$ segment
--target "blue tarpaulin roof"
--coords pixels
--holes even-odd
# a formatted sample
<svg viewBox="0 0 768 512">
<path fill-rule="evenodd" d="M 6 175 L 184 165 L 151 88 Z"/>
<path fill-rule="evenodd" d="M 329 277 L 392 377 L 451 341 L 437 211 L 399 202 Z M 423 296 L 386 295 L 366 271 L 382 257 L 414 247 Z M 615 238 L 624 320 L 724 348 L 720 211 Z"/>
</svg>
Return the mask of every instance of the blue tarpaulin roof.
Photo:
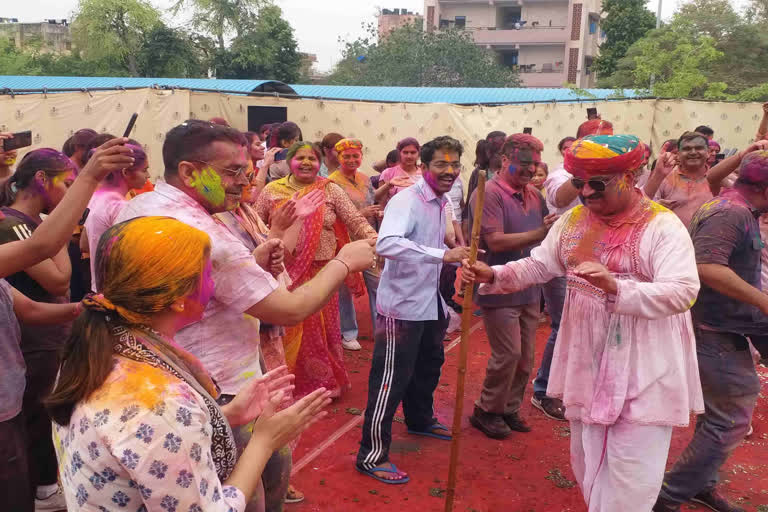
<svg viewBox="0 0 768 512">
<path fill-rule="evenodd" d="M 436 87 L 384 87 L 305 85 L 291 85 L 298 94 L 304 96 L 371 101 L 398 102 L 472 104 L 491 104 L 586 100 L 616 98 L 617 91 L 609 89 L 592 89 L 586 90 L 593 96 L 580 96 L 570 89 L 564 88 L 458 88 Z M 624 90 L 620 97 L 631 98 L 638 96 L 633 90 Z"/>
<path fill-rule="evenodd" d="M 155 86 L 228 91 L 233 92 L 276 92 L 283 95 L 296 95 L 304 97 L 318 97 L 326 99 L 391 102 L 474 104 L 493 104 L 583 101 L 638 97 L 633 90 L 616 91 L 611 89 L 587 89 L 588 95 L 580 95 L 568 88 L 457 88 L 435 87 L 381 87 L 314 85 L 288 85 L 278 81 L 256 80 L 157 78 L 115 77 L 63 77 L 41 76 L 0 76 L 0 93 L 5 89 L 15 92 L 69 89 L 73 90 L 150 87 Z"/>
<path fill-rule="evenodd" d="M 266 80 L 247 80 L 176 78 L 107 77 L 78 77 L 56 76 L 0 76 L 0 89 L 22 90 L 57 89 L 91 89 L 124 88 L 137 88 L 157 86 L 175 87 L 187 89 L 211 89 L 244 92 L 260 91 L 271 92 L 278 92 L 282 94 L 295 94 L 294 90 L 288 85 L 278 81 Z"/>
</svg>

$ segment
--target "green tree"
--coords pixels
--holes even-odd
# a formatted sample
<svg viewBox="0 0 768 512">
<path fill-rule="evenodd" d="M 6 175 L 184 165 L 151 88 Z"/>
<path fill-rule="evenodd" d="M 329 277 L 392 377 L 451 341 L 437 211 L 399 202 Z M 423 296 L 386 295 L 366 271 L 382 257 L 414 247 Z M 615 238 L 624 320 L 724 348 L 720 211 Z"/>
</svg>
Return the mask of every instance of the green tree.
<svg viewBox="0 0 768 512">
<path fill-rule="evenodd" d="M 196 47 L 192 35 L 177 29 L 170 28 L 162 24 L 157 24 L 150 32 L 146 34 L 137 58 L 140 75 L 150 77 L 207 77 L 208 57 Z"/>
<path fill-rule="evenodd" d="M 270 5 L 260 10 L 252 25 L 242 28 L 242 35 L 236 36 L 228 50 L 217 52 L 214 65 L 217 78 L 237 78 L 246 79 L 253 78 L 278 80 L 290 83 L 298 82 L 301 72 L 301 58 L 291 25 L 282 16 L 282 11 L 278 6 Z"/>
<path fill-rule="evenodd" d="M 674 16 L 673 22 L 687 23 L 695 35 L 705 35 L 719 41 L 730 36 L 744 26 L 744 19 L 735 11 L 729 0 L 690 0 L 681 6 Z"/>
<path fill-rule="evenodd" d="M 369 35 L 346 43 L 341 60 L 328 80 L 333 84 L 395 86 L 469 87 L 515 87 L 521 84 L 516 72 L 500 64 L 496 53 L 476 45 L 468 32 L 456 30 L 425 32 L 419 24 L 404 26 L 393 31 L 382 41 L 377 42 L 369 25 Z"/>
<path fill-rule="evenodd" d="M 72 22 L 73 41 L 81 51 L 84 58 L 90 60 L 109 58 L 125 64 L 130 76 L 138 76 L 139 70 L 137 57 L 146 35 L 161 21 L 160 12 L 145 0 L 80 0 Z"/>
<path fill-rule="evenodd" d="M 710 80 L 703 70 L 711 69 L 725 55 L 715 47 L 715 40 L 708 36 L 697 34 L 691 24 L 686 24 L 680 18 L 673 23 L 652 32 L 632 45 L 623 59 L 619 62 L 616 73 L 606 81 L 612 87 L 630 87 L 648 92 L 652 76 L 654 83 L 650 93 L 658 97 L 724 99 L 727 83 Z"/>
<path fill-rule="evenodd" d="M 728 57 L 713 62 L 711 66 L 703 70 L 710 80 L 728 82 L 730 93 L 737 93 L 742 90 L 768 81 L 768 35 L 762 25 L 752 17 L 744 17 L 737 13 L 728 0 L 691 0 L 680 7 L 672 22 L 689 26 L 695 35 L 704 35 L 714 38 L 717 50 L 723 53 Z M 767 6 L 768 0 L 762 0 Z"/>
<path fill-rule="evenodd" d="M 238 37 L 243 36 L 249 25 L 249 20 L 254 19 L 262 8 L 271 4 L 271 0 L 177 0 L 171 8 L 172 14 L 177 14 L 187 8 L 191 8 L 193 12 L 193 25 L 215 36 L 219 47 L 219 51 L 225 50 L 225 38 L 233 33 Z"/>
<path fill-rule="evenodd" d="M 39 74 L 38 70 L 33 67 L 31 60 L 30 55 L 17 49 L 13 41 L 6 38 L 0 38 L 0 69 L 4 75 L 34 75 Z"/>
<path fill-rule="evenodd" d="M 604 16 L 600 23 L 601 30 L 605 33 L 606 39 L 600 48 L 600 55 L 595 61 L 595 69 L 600 77 L 608 77 L 616 71 L 618 63 L 626 54 L 631 45 L 648 33 L 656 24 L 655 15 L 646 8 L 647 0 L 603 0 L 602 9 Z"/>
</svg>

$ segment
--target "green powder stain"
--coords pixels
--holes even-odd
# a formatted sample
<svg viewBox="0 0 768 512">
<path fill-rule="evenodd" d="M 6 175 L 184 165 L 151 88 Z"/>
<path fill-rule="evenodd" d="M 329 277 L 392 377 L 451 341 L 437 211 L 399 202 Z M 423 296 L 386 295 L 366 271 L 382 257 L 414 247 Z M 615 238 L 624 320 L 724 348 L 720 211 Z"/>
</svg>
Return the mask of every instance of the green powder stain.
<svg viewBox="0 0 768 512">
<path fill-rule="evenodd" d="M 211 167 L 205 167 L 202 172 L 196 171 L 193 174 L 192 185 L 197 191 L 201 195 L 213 205 L 218 206 L 225 202 L 226 194 L 224 189 L 221 184 L 221 178 L 219 174 L 214 171 Z"/>
</svg>

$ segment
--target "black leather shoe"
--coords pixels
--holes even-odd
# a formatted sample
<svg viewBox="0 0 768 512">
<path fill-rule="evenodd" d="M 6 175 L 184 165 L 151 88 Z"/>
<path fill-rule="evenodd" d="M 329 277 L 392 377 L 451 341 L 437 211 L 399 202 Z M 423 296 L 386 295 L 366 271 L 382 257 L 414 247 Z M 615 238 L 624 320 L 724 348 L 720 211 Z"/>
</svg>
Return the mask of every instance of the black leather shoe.
<svg viewBox="0 0 768 512">
<path fill-rule="evenodd" d="M 531 427 L 520 417 L 518 413 L 506 415 L 502 417 L 511 430 L 524 433 L 531 432 Z"/>
<path fill-rule="evenodd" d="M 474 413 L 469 418 L 471 425 L 478 429 L 488 437 L 494 439 L 503 439 L 509 436 L 513 432 L 501 416 L 484 411 L 475 405 Z"/>
</svg>

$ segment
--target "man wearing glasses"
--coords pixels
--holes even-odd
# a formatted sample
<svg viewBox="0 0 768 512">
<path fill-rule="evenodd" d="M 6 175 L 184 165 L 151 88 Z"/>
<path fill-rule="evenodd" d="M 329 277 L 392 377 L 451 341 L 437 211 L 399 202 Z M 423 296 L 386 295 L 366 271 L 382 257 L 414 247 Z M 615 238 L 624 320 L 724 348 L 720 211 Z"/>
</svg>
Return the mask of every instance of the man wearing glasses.
<svg viewBox="0 0 768 512">
<path fill-rule="evenodd" d="M 531 429 L 518 414 L 533 366 L 536 331 L 539 326 L 541 286 L 537 285 L 518 292 L 480 295 L 475 296 L 475 303 L 482 308 L 484 323 L 491 349 L 482 391 L 470 420 L 471 424 L 490 438 L 503 439 L 515 431 L 528 433 Z M 483 259 L 490 265 L 499 265 L 529 257 L 532 249 L 542 241 L 557 218 L 555 214 L 549 215 L 544 199 L 530 183 L 537 164 L 541 161 L 540 152 L 544 145 L 532 135 L 516 134 L 509 137 L 502 150 L 502 170 L 487 186 L 481 226 L 480 247 L 486 251 Z M 477 199 L 476 192 L 470 200 L 469 225 L 473 223 L 474 206 Z"/>
<path fill-rule="evenodd" d="M 462 144 L 451 137 L 443 136 L 427 143 L 420 150 L 420 157 L 424 166 L 423 177 L 391 198 L 386 208 L 376 247 L 377 253 L 387 259 L 378 287 L 375 343 L 369 379 L 369 391 L 361 444 L 356 463 L 357 470 L 383 483 L 404 485 L 410 477 L 389 461 L 392 420 L 401 400 L 409 434 L 451 440 L 451 434 L 447 427 L 438 422 L 433 409 L 433 395 L 438 383 L 444 358 L 443 342 L 448 323 L 446 305 L 437 289 L 442 264 L 458 263 L 469 256 L 469 248 L 460 246 L 448 250 L 445 245 L 446 220 L 449 215 L 446 196 L 461 170 Z"/>
<path fill-rule="evenodd" d="M 574 177 L 571 185 L 579 189 L 582 203 L 562 216 L 530 257 L 492 267 L 480 262 L 471 267 L 464 261 L 463 279 L 480 283 L 479 294 L 514 293 L 563 275 L 567 278 L 566 297 L 546 394 L 563 399 L 571 432 L 571 465 L 590 512 L 647 511 L 653 507 L 662 483 L 673 426 L 688 426 L 690 412 L 701 413 L 704 409 L 690 309 L 696 299 L 700 285 L 693 245 L 684 225 L 675 214 L 646 198 L 635 186 L 634 172 L 644 160 L 644 148 L 637 137 L 626 135 L 596 135 L 579 140 L 566 152 L 565 167 Z"/>
<path fill-rule="evenodd" d="M 370 267 L 374 260 L 373 247 L 365 241 L 348 244 L 315 278 L 292 291 L 279 284 L 266 269 L 281 265 L 283 246 L 281 240 L 267 240 L 253 253 L 213 215 L 236 208 L 248 183 L 246 175 L 248 157 L 247 142 L 243 134 L 231 127 L 216 125 L 203 121 L 190 120 L 170 130 L 166 135 L 163 147 L 164 181 L 157 184 L 154 191 L 143 194 L 130 201 L 117 218 L 117 223 L 141 216 L 171 216 L 208 234 L 211 239 L 210 257 L 215 288 L 214 295 L 206 307 L 203 319 L 179 331 L 175 339 L 185 349 L 200 359 L 220 387 L 220 403 L 227 403 L 253 379 L 262 376 L 259 345 L 259 320 L 276 325 L 293 325 L 319 310 L 337 290 L 350 272 L 358 272 Z M 252 501 L 259 510 L 273 511 L 282 510 L 289 479 L 279 477 L 290 473 L 290 450 L 286 456 L 277 451 L 264 468 L 264 482 L 270 483 L 265 490 L 257 490 Z M 244 449 L 250 435 L 245 428 L 238 428 L 236 438 L 237 447 Z"/>
</svg>

